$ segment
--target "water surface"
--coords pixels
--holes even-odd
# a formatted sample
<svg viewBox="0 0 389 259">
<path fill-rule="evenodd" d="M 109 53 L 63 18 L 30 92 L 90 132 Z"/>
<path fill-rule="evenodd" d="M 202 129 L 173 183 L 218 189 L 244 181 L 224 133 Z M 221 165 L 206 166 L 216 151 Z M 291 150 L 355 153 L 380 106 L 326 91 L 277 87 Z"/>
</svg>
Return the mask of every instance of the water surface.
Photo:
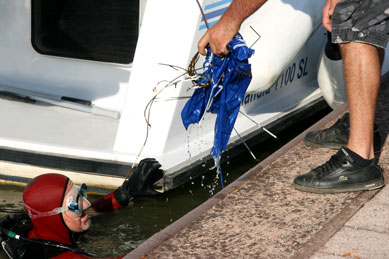
<svg viewBox="0 0 389 259">
<path fill-rule="evenodd" d="M 108 257 L 121 255 L 129 252 L 134 249 L 148 238 L 187 213 L 214 195 L 221 189 L 219 180 L 216 176 L 215 170 L 205 172 L 198 178 L 190 181 L 186 184 L 154 198 L 138 198 L 127 207 L 117 211 L 97 215 L 93 215 L 91 229 L 80 241 L 80 246 L 87 251 L 102 257 Z M 313 117 L 278 135 L 278 140 L 270 139 L 257 146 L 251 148 L 258 160 L 262 160 L 285 144 L 330 111 L 328 109 Z M 223 176 L 226 186 L 230 183 L 243 174 L 258 163 L 252 157 L 248 151 L 237 157 L 222 165 Z M 6 185 L 0 185 L 0 208 L 22 208 L 22 195 L 23 187 Z M 93 200 L 101 196 L 89 195 L 88 199 Z M 6 258 L 5 252 L 0 251 L 0 258 Z M 4 214 L 0 213 L 1 218 Z"/>
</svg>

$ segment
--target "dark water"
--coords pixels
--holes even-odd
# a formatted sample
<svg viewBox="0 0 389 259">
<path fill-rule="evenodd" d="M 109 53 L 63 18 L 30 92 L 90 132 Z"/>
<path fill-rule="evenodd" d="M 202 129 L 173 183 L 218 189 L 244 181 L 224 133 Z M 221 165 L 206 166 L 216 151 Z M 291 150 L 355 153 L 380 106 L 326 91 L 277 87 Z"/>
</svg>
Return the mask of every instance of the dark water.
<svg viewBox="0 0 389 259">
<path fill-rule="evenodd" d="M 217 179 L 215 170 L 204 172 L 204 175 L 186 184 L 175 189 L 171 190 L 160 196 L 155 198 L 138 198 L 128 207 L 117 211 L 98 215 L 93 215 L 91 229 L 80 241 L 80 246 L 87 251 L 102 257 L 118 256 L 129 252 L 155 233 L 159 231 L 202 203 L 215 194 L 221 189 L 219 179 Z M 285 144 L 325 115 L 329 112 L 329 108 L 282 133 L 278 134 L 279 139 L 270 139 L 257 146 L 251 148 L 258 160 L 262 160 Z M 247 151 L 243 154 L 222 165 L 223 175 L 226 186 L 258 163 L 251 156 Z M 0 185 L 0 208 L 21 208 L 21 198 L 23 187 Z M 89 195 L 88 197 L 91 201 L 99 197 L 99 196 Z M 6 258 L 4 253 L 0 251 L 0 258 Z M 5 215 L 0 213 L 0 216 Z"/>
</svg>

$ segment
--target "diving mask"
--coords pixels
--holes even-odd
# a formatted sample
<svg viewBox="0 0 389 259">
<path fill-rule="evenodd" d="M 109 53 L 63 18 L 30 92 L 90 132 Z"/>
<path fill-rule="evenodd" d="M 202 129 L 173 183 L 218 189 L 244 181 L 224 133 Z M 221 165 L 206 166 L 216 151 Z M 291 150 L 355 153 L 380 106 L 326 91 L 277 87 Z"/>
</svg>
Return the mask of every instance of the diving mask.
<svg viewBox="0 0 389 259">
<path fill-rule="evenodd" d="M 73 217 L 78 217 L 82 216 L 83 212 L 91 206 L 91 203 L 87 199 L 87 186 L 84 182 L 80 187 L 76 185 L 73 185 L 71 190 L 66 194 L 65 199 L 65 206 L 56 208 L 50 211 L 46 212 L 41 212 L 34 209 L 25 204 L 25 206 L 28 210 L 28 215 L 29 213 L 30 218 L 36 218 L 55 215 L 61 213 L 68 211 L 70 215 L 75 216 Z"/>
</svg>

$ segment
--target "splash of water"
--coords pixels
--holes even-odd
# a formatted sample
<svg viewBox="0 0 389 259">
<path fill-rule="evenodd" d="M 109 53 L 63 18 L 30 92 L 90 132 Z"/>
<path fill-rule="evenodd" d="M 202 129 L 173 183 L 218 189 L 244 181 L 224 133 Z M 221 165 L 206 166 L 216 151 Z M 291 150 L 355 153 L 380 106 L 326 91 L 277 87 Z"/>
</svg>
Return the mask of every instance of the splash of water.
<svg viewBox="0 0 389 259">
<path fill-rule="evenodd" d="M 215 165 L 216 169 L 216 173 L 220 178 L 221 189 L 222 188 L 224 188 L 223 173 L 222 175 L 221 165 L 220 161 L 221 155 L 216 155 L 218 156 L 214 158 Z"/>
</svg>

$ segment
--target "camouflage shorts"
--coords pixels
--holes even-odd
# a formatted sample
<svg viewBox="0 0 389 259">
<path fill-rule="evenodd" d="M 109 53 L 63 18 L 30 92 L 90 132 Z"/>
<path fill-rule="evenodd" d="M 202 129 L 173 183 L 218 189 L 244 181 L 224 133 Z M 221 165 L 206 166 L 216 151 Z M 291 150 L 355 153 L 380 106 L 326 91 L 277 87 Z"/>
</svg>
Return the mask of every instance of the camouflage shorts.
<svg viewBox="0 0 389 259">
<path fill-rule="evenodd" d="M 389 0 L 342 0 L 336 5 L 332 18 L 332 39 L 333 43 L 361 42 L 370 44 L 385 49 L 389 39 Z"/>
</svg>

